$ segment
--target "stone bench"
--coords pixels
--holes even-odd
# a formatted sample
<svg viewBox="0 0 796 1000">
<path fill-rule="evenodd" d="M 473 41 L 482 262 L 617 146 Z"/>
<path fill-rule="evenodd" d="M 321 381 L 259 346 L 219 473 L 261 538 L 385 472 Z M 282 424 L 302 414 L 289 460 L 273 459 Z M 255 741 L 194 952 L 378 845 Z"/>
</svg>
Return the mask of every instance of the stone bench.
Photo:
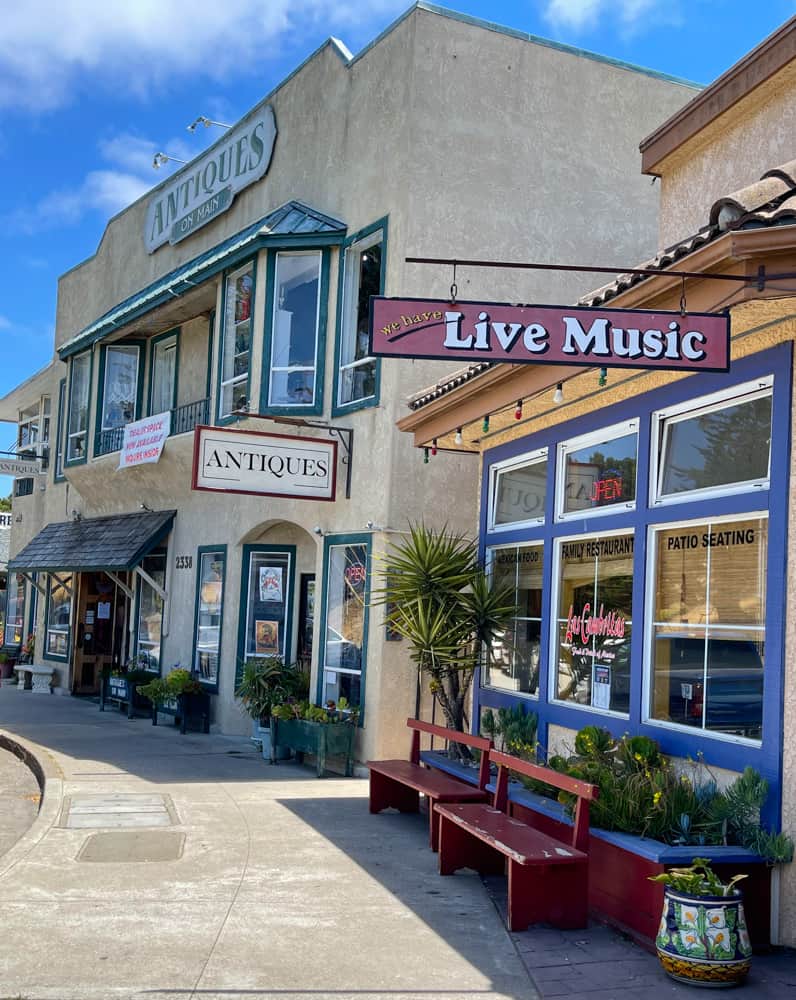
<svg viewBox="0 0 796 1000">
<path fill-rule="evenodd" d="M 53 679 L 54 668 L 52 666 L 28 663 L 24 664 L 17 663 L 14 668 L 22 682 L 23 690 L 25 689 L 25 680 L 24 675 L 28 672 L 31 676 L 31 689 L 33 693 L 48 694 L 52 693 L 50 685 Z"/>
</svg>

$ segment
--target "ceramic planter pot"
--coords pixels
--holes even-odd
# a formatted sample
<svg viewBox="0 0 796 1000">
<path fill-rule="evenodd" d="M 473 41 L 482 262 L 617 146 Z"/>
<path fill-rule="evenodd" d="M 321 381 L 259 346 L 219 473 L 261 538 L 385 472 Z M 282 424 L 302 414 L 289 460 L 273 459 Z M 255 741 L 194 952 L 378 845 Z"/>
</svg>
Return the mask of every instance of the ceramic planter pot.
<svg viewBox="0 0 796 1000">
<path fill-rule="evenodd" d="M 740 984 L 748 973 L 751 962 L 752 949 L 745 918 L 742 894 L 738 891 L 729 896 L 697 896 L 677 891 L 667 886 L 665 890 L 662 916 L 656 940 L 657 953 L 665 971 L 676 980 L 697 986 L 722 987 Z"/>
</svg>

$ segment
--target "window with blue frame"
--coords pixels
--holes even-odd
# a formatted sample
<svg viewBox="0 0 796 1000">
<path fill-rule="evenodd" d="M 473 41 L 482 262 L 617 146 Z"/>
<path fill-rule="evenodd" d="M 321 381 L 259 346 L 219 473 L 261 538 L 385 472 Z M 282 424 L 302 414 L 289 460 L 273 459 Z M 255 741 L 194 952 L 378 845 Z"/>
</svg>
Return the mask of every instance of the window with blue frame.
<svg viewBox="0 0 796 1000">
<path fill-rule="evenodd" d="M 538 696 L 541 654 L 543 544 L 533 544 L 496 546 L 487 550 L 486 567 L 493 586 L 512 588 L 517 611 L 511 625 L 488 649 L 484 667 L 484 683 L 493 688 L 519 694 Z"/>
<path fill-rule="evenodd" d="M 613 424 L 599 426 L 599 412 L 498 448 L 486 456 L 482 498 L 483 551 L 494 580 L 505 583 L 514 573 L 519 614 L 513 633 L 492 652 L 492 662 L 481 671 L 479 705 L 500 706 L 510 697 L 533 695 L 536 678 L 543 722 L 578 728 L 591 722 L 620 733 L 629 727 L 663 739 L 670 752 L 693 753 L 709 737 L 713 762 L 742 768 L 742 752 L 768 752 L 777 736 L 782 648 L 782 586 L 771 588 L 784 575 L 785 463 L 772 463 L 772 455 L 786 455 L 789 430 L 789 381 L 782 376 L 776 396 L 773 372 L 791 370 L 783 347 L 734 364 L 735 384 L 724 375 L 697 376 L 617 405 Z M 538 668 L 517 638 L 521 621 L 538 630 Z M 523 613 L 530 605 L 531 576 L 538 593 L 538 614 Z M 539 551 L 542 565 L 532 571 L 520 561 Z M 704 741 L 699 745 L 687 742 L 696 734 Z"/>
</svg>

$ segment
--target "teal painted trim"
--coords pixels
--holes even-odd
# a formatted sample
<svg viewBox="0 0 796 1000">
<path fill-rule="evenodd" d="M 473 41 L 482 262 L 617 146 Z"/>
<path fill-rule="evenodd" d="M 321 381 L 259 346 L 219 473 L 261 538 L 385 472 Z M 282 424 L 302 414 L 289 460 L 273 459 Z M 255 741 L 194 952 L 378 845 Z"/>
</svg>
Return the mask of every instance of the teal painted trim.
<svg viewBox="0 0 796 1000">
<path fill-rule="evenodd" d="M 100 354 L 93 446 L 92 456 L 98 457 L 99 440 L 102 433 L 102 413 L 104 402 L 104 383 L 106 368 L 106 356 L 109 349 L 120 347 L 136 347 L 138 351 L 136 375 L 136 399 L 134 420 L 139 419 L 142 414 L 143 388 L 143 362 L 146 346 L 146 341 L 142 339 L 126 339 L 114 343 L 101 345 Z M 110 454 L 114 452 L 103 452 L 102 454 Z"/>
<path fill-rule="evenodd" d="M 325 669 L 325 642 L 327 623 L 329 571 L 330 567 L 330 550 L 333 546 L 348 545 L 365 545 L 367 573 L 364 599 L 366 612 L 363 617 L 363 642 L 360 678 L 360 711 L 358 723 L 360 727 L 364 724 L 369 627 L 371 579 L 372 575 L 372 532 L 328 535 L 324 536 L 323 568 L 321 598 L 321 615 L 319 640 L 318 671 L 316 687 L 316 703 L 320 705 L 323 701 L 323 680 Z"/>
<path fill-rule="evenodd" d="M 197 570 L 194 612 L 193 643 L 191 670 L 206 690 L 212 693 L 218 693 L 222 661 L 223 625 L 224 607 L 226 595 L 227 575 L 227 544 L 199 546 L 197 550 Z M 218 666 L 216 678 L 214 683 L 203 680 L 197 673 L 197 659 L 199 604 L 201 591 L 201 556 L 210 553 L 219 553 L 223 568 L 218 645 Z"/>
<path fill-rule="evenodd" d="M 197 285 L 209 280 L 226 271 L 234 271 L 258 254 L 263 249 L 287 249 L 305 247 L 341 246 L 345 240 L 346 228 L 341 222 L 342 230 L 326 234 L 277 234 L 253 235 L 245 240 L 244 245 L 223 255 L 213 263 L 191 275 L 190 280 L 176 279 L 171 291 L 164 291 L 156 297 L 125 313 L 122 324 L 127 325 L 157 309 L 164 304 L 173 302 L 174 294 L 183 294 L 194 289 Z M 113 333 L 119 324 L 107 322 L 84 336 L 80 335 L 63 347 L 58 349 L 59 359 L 64 360 L 79 353 Z M 138 294 L 143 295 L 147 289 L 142 289 Z M 169 275 L 165 275 L 159 281 L 165 280 Z M 182 264 L 180 270 L 187 266 Z"/>
<path fill-rule="evenodd" d="M 157 344 L 170 338 L 175 337 L 175 371 L 171 405 L 170 409 L 176 408 L 178 396 L 181 328 L 177 327 L 152 338 L 149 342 L 149 355 L 147 401 L 146 411 L 148 416 L 152 416 L 152 396 L 154 377 L 156 350 Z"/>
<path fill-rule="evenodd" d="M 252 366 L 256 333 L 255 318 L 257 287 L 257 257 L 250 257 L 238 266 L 224 272 L 222 288 L 220 333 L 218 347 L 218 353 L 216 373 L 216 393 L 215 408 L 211 422 L 213 426 L 223 426 L 235 423 L 242 419 L 242 415 L 221 415 L 222 394 L 221 387 L 224 350 L 227 286 L 230 275 L 250 265 L 252 276 L 252 288 L 250 310 L 251 327 L 250 332 L 249 359 L 246 397 L 250 406 Z"/>
<path fill-rule="evenodd" d="M 29 586 L 30 592 L 30 598 L 28 602 L 28 623 L 25 638 L 35 631 L 36 623 L 35 619 L 38 615 L 38 602 L 39 592 L 32 582 Z M 38 573 L 34 571 L 31 575 L 33 581 L 38 581 Z"/>
<path fill-rule="evenodd" d="M 136 579 L 135 598 L 133 602 L 134 624 L 134 637 L 133 648 L 130 655 L 137 658 L 139 650 L 139 620 L 142 586 L 144 582 L 139 574 L 135 574 Z M 160 646 L 157 671 L 152 670 L 148 671 L 154 676 L 163 676 L 162 664 L 163 666 L 163 643 L 162 624 L 164 608 L 161 612 L 161 633 Z M 165 559 L 165 569 L 168 570 L 168 550 L 163 552 Z M 143 556 L 135 562 L 137 563 L 143 561 Z M 147 554 L 152 554 L 150 550 Z"/>
<path fill-rule="evenodd" d="M 352 246 L 379 230 L 383 230 L 380 282 L 380 294 L 385 294 L 388 245 L 389 215 L 354 233 L 345 241 L 338 258 L 338 276 L 335 362 L 332 409 L 332 417 L 343 416 L 349 413 L 379 405 L 381 385 L 381 359 L 376 357 L 374 394 L 364 399 L 343 403 L 339 402 L 344 315 L 344 291 L 346 254 Z"/>
<path fill-rule="evenodd" d="M 67 633 L 67 649 L 65 654 L 47 653 L 47 637 L 50 614 L 51 600 L 53 585 L 52 577 L 48 574 L 47 583 L 47 594 L 45 608 L 44 630 L 42 648 L 42 655 L 43 659 L 60 663 L 68 663 L 70 659 L 72 650 L 72 625 L 69 626 Z M 70 610 L 70 623 L 73 617 L 75 601 L 77 596 L 76 591 L 76 574 L 68 574 L 72 581 L 72 590 Z"/>
<path fill-rule="evenodd" d="M 296 545 L 269 545 L 255 544 L 243 544 L 237 646 L 235 681 L 235 689 L 236 693 L 241 680 L 245 656 L 246 624 L 248 608 L 248 584 L 250 564 L 252 555 L 258 553 L 288 554 L 290 564 L 288 578 L 289 597 L 286 603 L 284 646 L 284 660 L 288 663 L 292 662 L 292 651 L 293 609 L 295 602 Z"/>
<path fill-rule="evenodd" d="M 356 63 L 396 28 L 417 9 L 499 34 L 542 46 L 656 79 L 688 87 L 697 90 L 702 90 L 704 85 L 610 57 L 563 43 L 556 42 L 548 39 L 426 2 L 417 2 L 390 24 L 352 59 L 349 66 Z"/>
<path fill-rule="evenodd" d="M 55 448 L 50 451 L 53 456 L 53 482 L 56 483 L 64 482 L 66 478 L 62 471 L 58 476 L 58 450 L 60 445 L 62 452 L 61 464 L 63 469 L 66 456 L 66 443 L 64 439 L 64 420 L 67 403 L 66 387 L 67 379 L 64 378 L 59 381 L 58 400 L 58 408 L 56 426 L 56 439 Z"/>
<path fill-rule="evenodd" d="M 213 353 L 215 342 L 215 333 L 216 309 L 211 311 L 208 322 L 207 355 L 206 384 L 206 389 L 205 398 L 208 399 L 208 418 L 212 424 L 212 412 L 210 409 L 210 400 L 212 388 L 213 357 Z"/>
<path fill-rule="evenodd" d="M 319 305 L 315 360 L 315 402 L 310 405 L 270 405 L 269 401 L 273 334 L 273 318 L 275 290 L 276 259 L 279 251 L 270 252 L 268 256 L 266 275 L 265 331 L 263 347 L 259 412 L 274 415 L 282 415 L 319 416 L 323 414 L 324 396 L 325 361 L 328 314 L 328 300 L 331 256 L 329 248 L 321 249 L 321 270 L 319 288 Z"/>
<path fill-rule="evenodd" d="M 92 409 L 91 405 L 93 381 L 94 351 L 90 349 L 75 356 L 70 363 L 69 374 L 69 382 L 67 396 L 64 456 L 64 469 L 81 465 L 87 463 L 90 443 L 91 417 Z M 70 460 L 68 452 L 69 448 L 69 435 L 70 417 L 72 406 L 72 369 L 75 358 L 81 354 L 88 354 L 89 358 L 88 383 L 88 392 L 86 406 L 86 416 L 87 424 L 85 432 L 85 446 L 83 456 Z"/>
</svg>

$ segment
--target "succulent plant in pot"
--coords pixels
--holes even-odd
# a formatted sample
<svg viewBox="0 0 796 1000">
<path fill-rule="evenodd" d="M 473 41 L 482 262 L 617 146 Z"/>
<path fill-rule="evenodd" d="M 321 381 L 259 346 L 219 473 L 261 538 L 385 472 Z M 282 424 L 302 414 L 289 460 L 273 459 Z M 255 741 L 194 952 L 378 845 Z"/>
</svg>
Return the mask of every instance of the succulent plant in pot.
<svg viewBox="0 0 796 1000">
<path fill-rule="evenodd" d="M 671 978 L 696 986 L 717 987 L 742 983 L 750 968 L 752 949 L 745 918 L 742 893 L 737 885 L 746 875 L 737 875 L 725 883 L 711 869 L 706 859 L 694 858 L 690 867 L 672 869 L 649 880 L 664 884 L 664 905 L 656 943 L 657 953 L 664 969 Z"/>
<path fill-rule="evenodd" d="M 263 755 L 270 758 L 270 737 L 265 737 L 265 731 L 270 733 L 272 709 L 276 705 L 294 697 L 302 697 L 307 691 L 307 681 L 305 673 L 293 665 L 285 665 L 281 657 L 275 656 L 251 658 L 244 663 L 241 678 L 236 689 L 236 694 L 241 700 L 248 713 L 260 726 L 258 735 L 263 741 Z"/>
</svg>

